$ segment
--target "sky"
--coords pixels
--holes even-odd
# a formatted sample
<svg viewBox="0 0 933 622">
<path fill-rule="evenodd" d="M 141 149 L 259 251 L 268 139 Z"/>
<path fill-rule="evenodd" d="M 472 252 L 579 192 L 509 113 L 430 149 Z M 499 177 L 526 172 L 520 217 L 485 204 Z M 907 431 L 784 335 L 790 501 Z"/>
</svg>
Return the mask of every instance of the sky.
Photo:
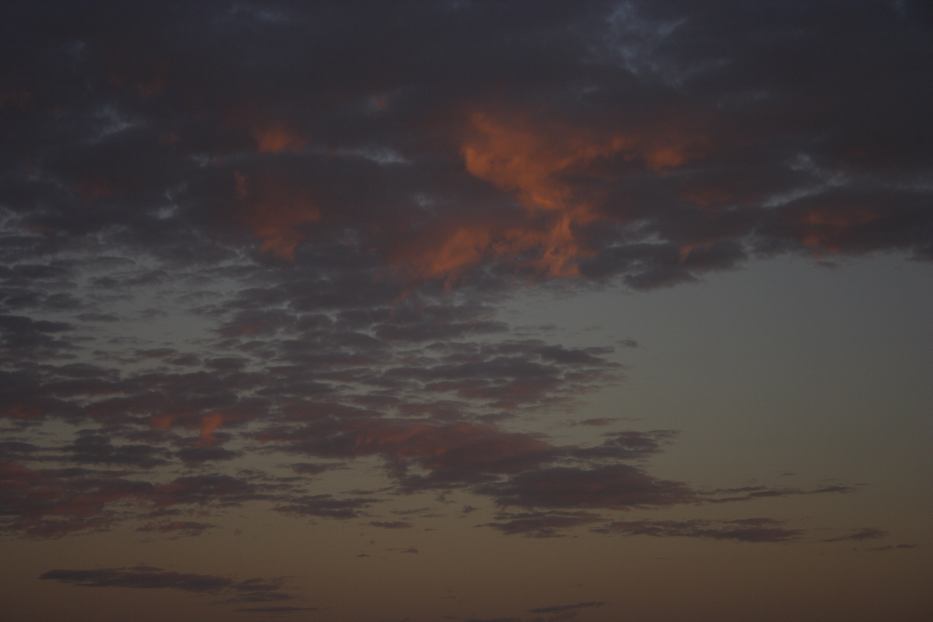
<svg viewBox="0 0 933 622">
<path fill-rule="evenodd" d="M 0 563 L 0 618 L 14 622 L 63 620 L 116 621 L 558 622 L 923 621 L 933 619 L 933 381 L 933 8 L 923 0 L 724 0 L 280 2 L 71 2 L 7 0 L 0 9 Z"/>
</svg>

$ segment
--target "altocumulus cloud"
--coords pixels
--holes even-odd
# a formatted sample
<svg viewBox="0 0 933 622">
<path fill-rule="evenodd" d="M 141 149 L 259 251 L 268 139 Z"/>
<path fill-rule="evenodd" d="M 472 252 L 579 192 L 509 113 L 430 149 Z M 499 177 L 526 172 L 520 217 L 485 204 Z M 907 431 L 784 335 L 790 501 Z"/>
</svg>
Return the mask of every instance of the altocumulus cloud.
<svg viewBox="0 0 933 622">
<path fill-rule="evenodd" d="M 261 8 L 229 2 L 165 3 L 129 8 L 116 3 L 14 3 L 0 21 L 0 171 L 0 419 L 9 435 L 0 446 L 0 530 L 35 537 L 57 537 L 134 522 L 149 537 L 199 534 L 211 527 L 190 514 L 217 514 L 248 503 L 300 517 L 400 526 L 371 515 L 384 500 L 421 492 L 473 494 L 496 505 L 500 513 L 483 523 L 503 533 L 548 537 L 600 521 L 616 533 L 754 540 L 794 540 L 794 528 L 771 523 L 619 521 L 612 512 L 857 492 L 845 483 L 814 489 L 760 485 L 708 491 L 653 475 L 645 463 L 675 436 L 670 430 L 612 432 L 591 443 L 562 443 L 526 428 L 527 415 L 564 409 L 623 379 L 622 354 L 610 345 L 564 345 L 552 334 L 504 322 L 501 304 L 522 287 L 653 289 L 686 282 L 763 257 L 794 254 L 823 262 L 880 252 L 933 261 L 932 94 L 927 88 L 933 17 L 924 2 L 715 3 L 590 0 L 581 2 L 433 3 L 270 3 Z M 381 493 L 320 491 L 316 480 L 376 459 L 388 483 Z M 165 572 L 111 569 L 84 581 L 171 581 Z M 287 474 L 248 469 L 257 454 L 294 461 Z M 607 417 L 581 422 L 599 428 Z"/>
</svg>

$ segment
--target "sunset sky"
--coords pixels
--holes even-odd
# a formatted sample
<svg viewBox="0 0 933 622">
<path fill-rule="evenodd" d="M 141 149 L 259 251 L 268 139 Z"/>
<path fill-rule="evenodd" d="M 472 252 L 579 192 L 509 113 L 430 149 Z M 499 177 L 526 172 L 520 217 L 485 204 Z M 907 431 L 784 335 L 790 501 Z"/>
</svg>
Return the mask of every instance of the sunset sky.
<svg viewBox="0 0 933 622">
<path fill-rule="evenodd" d="M 0 21 L 0 620 L 119 622 L 561 622 L 927 622 L 933 618 L 933 9 L 927 0 L 543 0 L 67 2 L 5 0 Z"/>
</svg>

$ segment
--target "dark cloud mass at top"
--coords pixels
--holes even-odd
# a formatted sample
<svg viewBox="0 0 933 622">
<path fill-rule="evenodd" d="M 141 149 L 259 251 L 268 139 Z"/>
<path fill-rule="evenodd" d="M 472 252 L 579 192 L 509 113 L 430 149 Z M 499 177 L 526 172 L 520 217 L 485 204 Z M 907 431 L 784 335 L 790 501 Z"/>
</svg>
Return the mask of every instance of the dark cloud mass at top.
<svg viewBox="0 0 933 622">
<path fill-rule="evenodd" d="M 49 258 L 106 236 L 108 247 L 169 261 L 169 269 L 220 264 L 239 250 L 249 250 L 260 264 L 313 265 L 336 279 L 337 292 L 378 272 L 391 283 L 438 281 L 488 288 L 517 273 L 622 280 L 635 287 L 653 287 L 692 279 L 704 271 L 733 267 L 753 255 L 792 252 L 822 255 L 894 250 L 930 259 L 930 122 L 931 94 L 925 80 L 931 56 L 929 11 L 921 1 L 849 3 L 725 2 L 703 8 L 680 2 L 474 3 L 167 3 L 140 8 L 119 3 L 14 3 L 6 9 L 1 107 L 4 136 L 2 189 L 7 253 L 43 261 L 35 278 L 67 278 L 68 269 L 49 266 Z M 16 265 L 4 276 L 13 282 L 31 266 Z"/>
<path fill-rule="evenodd" d="M 921 262 L 933 262 L 933 87 L 933 14 L 923 0 L 879 2 L 481 1 L 428 2 L 5 2 L 0 14 L 0 532 L 46 539 L 131 526 L 143 538 L 195 537 L 223 529 L 215 518 L 246 503 L 307 521 L 346 520 L 400 534 L 418 526 L 418 517 L 392 518 L 391 503 L 411 495 L 470 495 L 488 503 L 477 523 L 503 534 L 550 538 L 573 532 L 789 543 L 805 533 L 776 519 L 619 519 L 619 513 L 856 491 L 853 485 L 701 489 L 687 481 L 653 476 L 647 463 L 676 437 L 675 430 L 617 430 L 618 419 L 600 416 L 569 423 L 591 440 L 566 440 L 534 424 L 623 379 L 622 349 L 570 340 L 547 327 L 524 327 L 500 311 L 514 293 L 533 288 L 648 290 L 685 283 L 762 258 L 793 254 L 826 264 L 838 257 L 890 253 Z M 82 586 L 154 587 L 222 594 L 239 603 L 286 600 L 278 585 L 135 566 L 92 570 L 50 570 L 41 578 Z M 326 487 L 363 463 L 383 477 L 381 489 Z M 583 601 L 528 611 L 562 619 L 604 603 Z M 875 540 L 887 532 L 869 527 L 823 538 L 827 542 Z M 285 614 L 306 608 L 256 605 L 241 612 Z"/>
</svg>

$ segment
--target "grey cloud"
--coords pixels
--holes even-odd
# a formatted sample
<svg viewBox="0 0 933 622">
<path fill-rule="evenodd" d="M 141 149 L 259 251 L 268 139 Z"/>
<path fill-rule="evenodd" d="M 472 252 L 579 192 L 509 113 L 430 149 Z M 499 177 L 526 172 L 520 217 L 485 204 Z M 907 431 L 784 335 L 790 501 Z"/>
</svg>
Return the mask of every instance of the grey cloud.
<svg viewBox="0 0 933 622">
<path fill-rule="evenodd" d="M 586 609 L 604 606 L 606 603 L 602 601 L 585 601 L 575 603 L 556 605 L 535 608 L 528 610 L 532 613 L 543 614 L 556 614 L 583 609 Z"/>
<path fill-rule="evenodd" d="M 582 525 L 591 524 L 600 520 L 599 516 L 591 513 L 579 512 L 565 513 L 543 512 L 532 512 L 530 513 L 506 514 L 497 515 L 495 521 L 484 525 L 495 529 L 506 535 L 519 535 L 536 538 L 562 537 L 568 529 Z"/>
<path fill-rule="evenodd" d="M 81 587 L 96 588 L 164 589 L 227 596 L 223 603 L 236 603 L 271 602 L 291 600 L 295 597 L 282 590 L 284 579 L 264 579 L 256 578 L 240 580 L 225 576 L 175 572 L 154 567 L 141 565 L 132 567 L 87 569 L 55 569 L 44 572 L 38 578 L 42 580 L 54 581 Z"/>
<path fill-rule="evenodd" d="M 696 494 L 686 485 L 680 482 L 657 479 L 636 467 L 624 463 L 590 468 L 550 467 L 522 473 L 505 482 L 480 487 L 480 491 L 493 497 L 499 505 L 548 508 L 591 508 L 622 509 L 662 506 L 693 502 L 697 500 Z"/>
<path fill-rule="evenodd" d="M 672 537 L 684 537 L 757 543 L 776 542 L 783 542 L 799 538 L 804 531 L 785 527 L 783 522 L 767 518 L 747 518 L 720 521 L 700 520 L 661 520 L 615 521 L 594 530 L 601 533 L 635 536 Z"/>
<path fill-rule="evenodd" d="M 845 534 L 824 539 L 823 542 L 859 542 L 869 540 L 873 540 L 882 538 L 888 535 L 886 531 L 876 528 L 861 528 Z"/>
</svg>

